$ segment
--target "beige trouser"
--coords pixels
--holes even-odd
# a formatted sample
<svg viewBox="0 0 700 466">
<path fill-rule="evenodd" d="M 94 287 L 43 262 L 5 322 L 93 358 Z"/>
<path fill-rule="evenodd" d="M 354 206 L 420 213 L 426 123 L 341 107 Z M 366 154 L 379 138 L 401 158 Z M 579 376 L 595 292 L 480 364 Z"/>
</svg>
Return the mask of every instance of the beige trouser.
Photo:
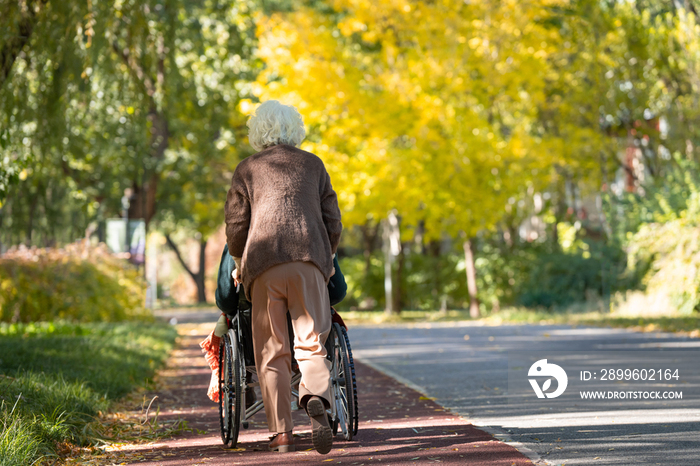
<svg viewBox="0 0 700 466">
<path fill-rule="evenodd" d="M 287 320 L 286 316 L 289 311 L 294 331 L 294 352 L 302 375 L 299 390 L 299 397 L 303 402 L 306 395 L 317 395 L 330 402 L 330 363 L 326 358 L 327 353 L 324 344 L 331 328 L 330 305 L 327 288 L 323 275 L 315 265 L 305 262 L 291 262 L 272 267 L 255 279 L 251 286 L 252 306 L 252 328 L 255 359 L 269 430 L 277 433 L 291 431 L 293 427 L 291 409 L 291 356 Z"/>
</svg>

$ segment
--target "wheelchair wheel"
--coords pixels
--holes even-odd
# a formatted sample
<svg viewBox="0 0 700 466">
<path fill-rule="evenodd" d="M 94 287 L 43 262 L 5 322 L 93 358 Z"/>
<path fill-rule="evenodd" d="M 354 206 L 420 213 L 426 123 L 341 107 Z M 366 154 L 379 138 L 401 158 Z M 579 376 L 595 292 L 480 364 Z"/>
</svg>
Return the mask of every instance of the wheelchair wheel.
<svg viewBox="0 0 700 466">
<path fill-rule="evenodd" d="M 359 418 L 359 414 L 357 394 L 357 385 L 353 357 L 348 334 L 344 327 L 338 326 L 345 341 L 346 352 L 350 368 L 352 387 L 352 394 L 354 410 L 353 423 L 352 431 L 354 436 L 358 433 Z"/>
<path fill-rule="evenodd" d="M 239 432 L 242 404 L 241 359 L 238 344 L 238 338 L 234 331 L 230 331 L 222 339 L 219 356 L 219 410 L 221 437 L 224 445 L 232 448 L 236 446 Z"/>
<path fill-rule="evenodd" d="M 352 375 L 353 371 L 351 368 L 348 356 L 348 348 L 343 328 L 339 324 L 335 323 L 333 325 L 334 334 L 333 357 L 333 382 L 334 395 L 336 406 L 336 420 L 345 439 L 349 441 L 354 436 L 355 412 Z"/>
</svg>

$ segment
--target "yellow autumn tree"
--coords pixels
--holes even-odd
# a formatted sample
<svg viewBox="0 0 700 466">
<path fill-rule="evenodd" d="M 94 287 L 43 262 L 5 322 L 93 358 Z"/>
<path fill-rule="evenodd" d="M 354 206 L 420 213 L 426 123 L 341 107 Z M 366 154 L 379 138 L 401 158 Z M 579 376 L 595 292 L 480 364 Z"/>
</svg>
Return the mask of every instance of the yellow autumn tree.
<svg viewBox="0 0 700 466">
<path fill-rule="evenodd" d="M 525 4 L 515 1 L 445 1 L 434 2 L 333 0 L 331 13 L 308 8 L 262 18 L 258 21 L 259 53 L 267 66 L 258 78 L 256 93 L 262 100 L 277 98 L 299 108 L 312 132 L 305 147 L 325 159 L 337 190 L 346 225 L 362 225 L 369 219 L 381 219 L 394 209 L 400 214 L 406 235 L 412 226 L 424 225 L 426 238 L 437 238 L 444 233 L 465 239 L 465 253 L 476 232 L 494 228 L 502 217 L 507 200 L 535 177 L 544 177 L 545 170 L 534 171 L 550 163 L 551 152 L 538 149 L 543 139 L 532 131 L 549 77 L 549 57 L 558 46 L 558 30 L 547 25 L 550 7 L 561 2 L 545 1 Z M 478 312 L 474 291 L 472 310 Z"/>
</svg>

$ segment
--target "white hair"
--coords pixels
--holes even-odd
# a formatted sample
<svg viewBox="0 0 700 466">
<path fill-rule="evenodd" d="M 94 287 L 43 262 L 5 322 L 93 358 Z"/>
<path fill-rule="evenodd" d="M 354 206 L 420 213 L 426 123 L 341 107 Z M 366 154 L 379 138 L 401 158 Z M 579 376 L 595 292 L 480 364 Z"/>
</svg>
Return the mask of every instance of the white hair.
<svg viewBox="0 0 700 466">
<path fill-rule="evenodd" d="M 247 125 L 249 129 L 249 141 L 252 147 L 257 151 L 279 144 L 285 144 L 297 147 L 301 144 L 306 134 L 301 114 L 292 106 L 284 105 L 274 99 L 263 103 L 257 108 L 254 115 L 248 120 Z"/>
</svg>

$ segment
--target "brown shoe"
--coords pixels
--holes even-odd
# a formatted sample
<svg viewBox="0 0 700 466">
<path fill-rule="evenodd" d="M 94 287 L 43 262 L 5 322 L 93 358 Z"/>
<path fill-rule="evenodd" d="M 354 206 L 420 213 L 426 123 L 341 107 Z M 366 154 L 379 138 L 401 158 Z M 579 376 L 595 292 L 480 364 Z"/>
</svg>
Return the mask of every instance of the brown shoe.
<svg viewBox="0 0 700 466">
<path fill-rule="evenodd" d="M 292 432 L 278 433 L 274 439 L 270 442 L 269 447 L 269 451 L 290 452 L 294 452 L 295 448 L 293 436 Z"/>
<path fill-rule="evenodd" d="M 315 449 L 321 454 L 326 454 L 330 452 L 332 448 L 333 438 L 332 430 L 329 424 L 327 413 L 322 398 L 313 395 L 306 403 L 306 410 L 312 424 L 312 441 Z"/>
</svg>

